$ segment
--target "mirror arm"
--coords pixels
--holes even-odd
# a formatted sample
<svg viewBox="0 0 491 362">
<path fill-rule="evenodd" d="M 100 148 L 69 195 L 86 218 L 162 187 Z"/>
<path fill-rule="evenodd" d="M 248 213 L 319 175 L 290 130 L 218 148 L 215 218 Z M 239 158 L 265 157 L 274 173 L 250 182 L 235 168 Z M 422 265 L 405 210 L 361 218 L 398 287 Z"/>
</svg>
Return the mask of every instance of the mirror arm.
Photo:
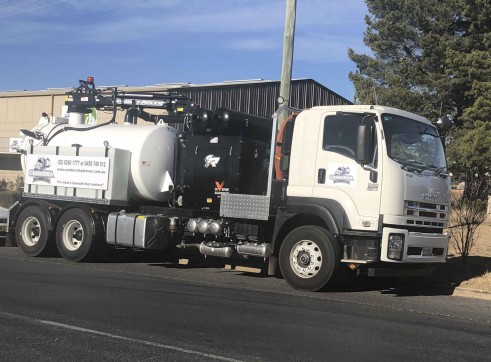
<svg viewBox="0 0 491 362">
<path fill-rule="evenodd" d="M 369 171 L 376 172 L 378 171 L 373 167 L 369 165 L 363 164 L 361 164 L 361 166 L 365 171 Z"/>
</svg>

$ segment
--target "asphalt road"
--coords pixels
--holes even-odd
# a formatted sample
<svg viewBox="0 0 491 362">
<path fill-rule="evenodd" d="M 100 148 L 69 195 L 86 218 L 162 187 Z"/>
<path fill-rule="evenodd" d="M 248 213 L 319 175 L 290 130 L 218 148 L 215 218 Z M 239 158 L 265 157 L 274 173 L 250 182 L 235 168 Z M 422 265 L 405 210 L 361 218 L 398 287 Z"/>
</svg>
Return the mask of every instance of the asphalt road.
<svg viewBox="0 0 491 362">
<path fill-rule="evenodd" d="M 88 264 L 71 263 L 60 258 L 27 258 L 16 248 L 0 248 L 0 361 L 79 361 L 86 360 L 153 361 L 216 360 L 271 361 L 450 360 L 489 360 L 491 349 L 491 302 L 448 296 L 448 291 L 393 281 L 364 281 L 348 285 L 337 285 L 326 293 L 309 293 L 292 290 L 282 279 L 207 267 L 183 267 L 165 263 L 141 254 L 118 254 L 111 262 Z"/>
</svg>

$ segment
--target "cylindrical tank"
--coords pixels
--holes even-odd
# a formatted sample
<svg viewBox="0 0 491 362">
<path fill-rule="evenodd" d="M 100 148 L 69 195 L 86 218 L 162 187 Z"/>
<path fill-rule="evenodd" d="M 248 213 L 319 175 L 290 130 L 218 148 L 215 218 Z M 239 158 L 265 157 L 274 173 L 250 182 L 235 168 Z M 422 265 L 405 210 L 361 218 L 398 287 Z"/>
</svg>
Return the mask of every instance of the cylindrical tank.
<svg viewBox="0 0 491 362">
<path fill-rule="evenodd" d="M 204 109 L 199 108 L 194 111 L 191 120 L 191 130 L 193 134 L 206 134 L 206 132 L 210 126 L 210 121 L 213 115 L 212 111 Z"/>
<path fill-rule="evenodd" d="M 234 135 L 241 134 L 247 137 L 256 138 L 267 141 L 271 139 L 272 129 L 272 119 L 252 115 L 223 108 L 217 108 L 215 111 L 211 120 L 211 128 L 219 134 L 226 135 Z"/>
<path fill-rule="evenodd" d="M 165 178 L 173 175 L 174 147 L 177 129 L 164 125 L 130 125 L 110 124 L 96 127 L 89 125 L 74 126 L 49 124 L 34 128 L 45 134 L 48 141 L 47 146 L 66 146 L 79 145 L 83 147 L 103 147 L 106 140 L 110 147 L 127 150 L 131 152 L 129 183 L 129 188 L 128 192 L 129 198 L 134 200 L 141 199 L 156 201 L 164 201 L 169 199 L 169 190 L 163 188 L 171 181 Z M 28 136 L 24 142 L 25 148 L 29 147 Z M 34 140 L 33 145 L 40 145 L 42 141 Z M 63 127 L 67 130 L 58 133 Z M 23 168 L 26 160 L 22 160 Z M 117 164 L 111 167 L 118 167 Z"/>
</svg>

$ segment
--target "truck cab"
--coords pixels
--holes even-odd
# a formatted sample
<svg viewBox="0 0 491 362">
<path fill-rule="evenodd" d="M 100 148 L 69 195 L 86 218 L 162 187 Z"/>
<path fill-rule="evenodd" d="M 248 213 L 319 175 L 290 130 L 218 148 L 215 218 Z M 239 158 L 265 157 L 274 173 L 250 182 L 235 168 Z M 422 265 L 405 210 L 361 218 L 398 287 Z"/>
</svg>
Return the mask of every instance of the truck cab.
<svg viewBox="0 0 491 362">
<path fill-rule="evenodd" d="M 427 119 L 411 113 L 388 107 L 355 105 L 317 107 L 301 112 L 294 120 L 293 132 L 290 132 L 289 149 L 285 151 L 288 162 L 283 162 L 284 175 L 287 180 L 286 194 L 287 198 L 286 210 L 292 215 L 300 213 L 325 216 L 318 222 L 340 245 L 341 261 L 349 264 L 352 269 L 364 270 L 371 276 L 397 274 L 396 265 L 441 263 L 446 259 L 449 237 L 442 232 L 448 223 L 450 200 L 450 179 L 447 172 L 444 150 L 438 131 Z M 298 261 L 289 263 L 283 262 L 282 270 L 292 266 L 298 277 L 309 277 L 309 264 Z M 307 250 L 305 259 L 310 263 L 315 254 Z M 421 273 L 423 268 L 412 270 Z"/>
</svg>

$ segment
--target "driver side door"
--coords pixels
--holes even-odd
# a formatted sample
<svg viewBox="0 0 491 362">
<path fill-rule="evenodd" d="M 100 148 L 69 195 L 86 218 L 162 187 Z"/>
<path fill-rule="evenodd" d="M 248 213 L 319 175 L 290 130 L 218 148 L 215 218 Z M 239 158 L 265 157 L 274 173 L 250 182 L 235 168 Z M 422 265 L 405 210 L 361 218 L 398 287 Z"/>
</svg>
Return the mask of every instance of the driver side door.
<svg viewBox="0 0 491 362">
<path fill-rule="evenodd" d="M 319 141 L 317 146 L 316 177 L 313 193 L 315 197 L 334 200 L 338 202 L 346 212 L 350 223 L 351 229 L 376 231 L 378 227 L 381 191 L 381 164 L 378 160 L 377 131 L 375 124 L 375 116 L 362 113 L 352 113 L 340 114 L 333 112 L 327 112 L 321 125 Z M 355 155 L 357 143 L 357 126 L 362 123 L 371 125 L 374 141 L 374 148 L 372 152 L 372 161 L 369 166 L 375 171 L 366 170 L 355 161 Z"/>
</svg>

